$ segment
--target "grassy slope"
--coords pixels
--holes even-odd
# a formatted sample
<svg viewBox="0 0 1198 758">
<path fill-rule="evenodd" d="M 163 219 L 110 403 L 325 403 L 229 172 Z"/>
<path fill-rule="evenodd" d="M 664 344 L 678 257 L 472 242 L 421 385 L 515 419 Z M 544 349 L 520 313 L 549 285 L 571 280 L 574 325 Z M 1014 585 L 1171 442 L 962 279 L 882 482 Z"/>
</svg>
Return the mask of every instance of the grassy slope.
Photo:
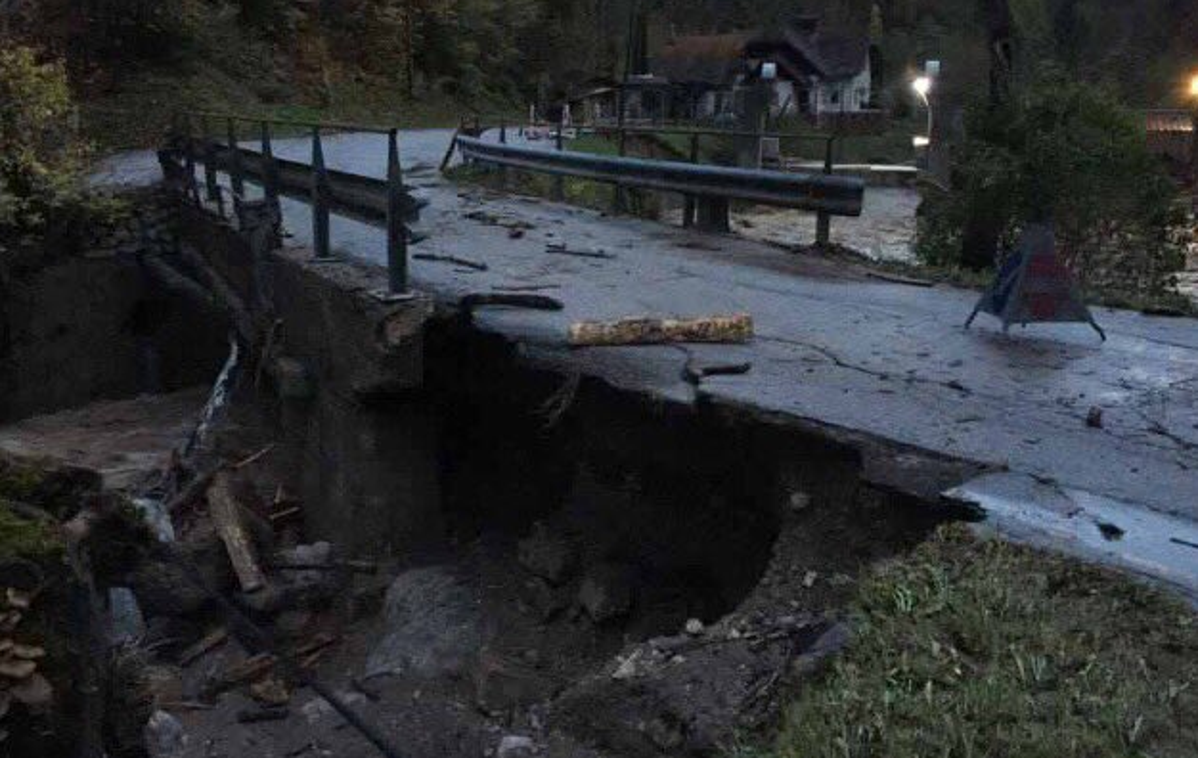
<svg viewBox="0 0 1198 758">
<path fill-rule="evenodd" d="M 1140 756 L 1175 758 L 1198 755 L 1198 619 L 1189 608 L 1116 574 L 999 541 L 977 542 L 960 527 L 951 527 L 906 558 L 875 571 L 862 582 L 854 608 L 855 639 L 848 652 L 791 704 L 775 746 L 765 750 L 742 749 L 739 754 L 775 758 L 912 758 L 927 756 L 1010 756 L 1020 758 L 1106 758 Z"/>
<path fill-rule="evenodd" d="M 367 77 L 336 64 L 316 45 L 280 52 L 247 35 L 233 15 L 225 15 L 199 27 L 189 45 L 163 61 L 121 71 L 119 79 L 102 89 L 84 88 L 78 92 L 85 131 L 104 150 L 150 147 L 158 144 L 176 110 L 205 110 L 302 120 L 324 120 L 412 128 L 455 126 L 460 116 L 476 108 L 486 112 L 504 109 L 504 103 L 462 103 L 441 95 L 422 93 L 412 102 L 404 96 L 399 78 Z M 223 133 L 225 125 L 213 125 Z"/>
</svg>

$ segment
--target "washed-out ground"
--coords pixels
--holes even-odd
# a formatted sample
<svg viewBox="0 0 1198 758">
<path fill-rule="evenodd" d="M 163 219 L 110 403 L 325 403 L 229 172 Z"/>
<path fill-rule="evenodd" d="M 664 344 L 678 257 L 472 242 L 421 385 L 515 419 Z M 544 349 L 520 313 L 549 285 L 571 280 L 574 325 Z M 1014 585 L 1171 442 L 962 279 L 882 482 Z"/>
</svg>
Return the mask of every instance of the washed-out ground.
<svg viewBox="0 0 1198 758">
<path fill-rule="evenodd" d="M 973 450 L 987 432 L 1015 470 L 966 483 L 966 498 L 1008 505 L 1014 530 L 1028 518 L 1079 524 L 1096 535 L 1090 549 L 1117 554 L 1130 543 L 1144 572 L 1187 586 L 1185 538 L 1194 516 L 1184 504 L 1191 461 L 1193 345 L 1181 323 L 1103 312 L 1116 337 L 1105 353 L 1065 328 L 1048 328 L 1050 339 L 1006 340 L 985 332 L 974 339 L 942 325 L 970 306 L 970 295 L 938 287 L 939 306 L 912 289 L 867 282 L 863 275 L 821 258 L 791 258 L 735 238 L 705 237 L 557 206 L 452 189 L 432 174 L 431 149 L 442 138 L 424 132 L 409 139 L 410 180 L 434 200 L 423 226 L 433 237 L 413 252 L 436 251 L 487 261 L 488 273 L 415 261 L 417 282 L 447 300 L 478 290 L 534 286 L 566 301 L 566 315 L 479 313 L 478 326 L 524 344 L 535 363 L 563 369 L 581 368 L 627 390 L 691 403 L 696 397 L 678 379 L 679 356 L 664 350 L 617 350 L 603 356 L 562 351 L 560 333 L 566 321 L 584 315 L 627 315 L 628 310 L 685 313 L 697 307 L 747 308 L 759 319 L 759 345 L 752 349 L 695 349 L 701 360 L 751 359 L 755 378 L 720 380 L 701 390 L 705 401 L 764 408 L 911 443 L 913 429 L 919 443 L 956 455 Z M 919 539 L 884 540 L 844 545 L 813 525 L 801 498 L 780 533 L 761 582 L 728 613 L 691 626 L 692 608 L 677 608 L 649 627 L 635 631 L 596 624 L 573 587 L 563 607 L 546 618 L 543 606 L 559 604 L 520 557 L 519 535 L 482 535 L 441 555 L 383 566 L 378 577 L 355 579 L 349 617 L 337 604 L 274 620 L 279 637 L 309 641 L 322 630 L 342 637 L 316 664 L 319 677 L 384 729 L 389 739 L 414 755 L 593 755 L 580 744 L 597 735 L 539 700 L 552 697 L 599 722 L 629 721 L 634 728 L 597 736 L 621 755 L 682 752 L 686 733 L 669 715 L 703 691 L 723 704 L 716 711 L 753 717 L 804 684 L 820 666 L 820 650 L 838 650 L 846 638 L 834 611 L 850 601 L 862 571 Z M 251 653 L 228 641 L 189 663 L 172 711 L 187 732 L 186 755 L 370 755 L 375 750 L 309 689 L 299 688 L 283 721 L 238 725 L 239 711 L 258 712 L 241 687 L 212 704 L 194 705 L 201 683 Z M 549 259 L 543 245 L 557 239 L 612 251 L 615 263 Z M 1134 610 L 1147 625 L 1166 622 L 1188 629 L 1189 612 L 1132 594 Z M 378 232 L 344 222 L 334 227 L 335 244 L 365 257 L 374 255 Z M 374 174 L 374 146 L 350 135 L 330 147 L 333 157 Z M 1181 693 L 1129 729 L 1186 722 L 1193 701 Z M 1159 490 L 1148 501 L 1116 503 L 1083 490 L 1096 482 L 1107 492 L 1148 493 L 1136 480 L 1143 462 Z M 903 619 L 924 600 L 907 581 L 892 585 L 891 604 L 878 612 Z M 389 649 L 407 660 L 408 674 L 369 677 L 381 641 L 390 639 Z M 1053 575 L 1035 555 L 1012 571 L 1004 597 L 1015 598 L 1021 583 Z M 809 690 L 812 698 L 876 694 L 846 686 L 839 667 L 826 684 Z M 967 605 L 939 606 L 932 634 L 953 634 Z M 980 651 L 958 646 L 942 649 L 962 671 L 981 666 Z M 951 576 L 956 567 L 920 556 L 912 563 L 918 576 Z M 1092 401 L 1108 409 L 1106 432 L 1084 424 Z M 1137 640 L 1131 635 L 1115 641 L 1127 646 L 1192 645 L 1192 641 Z M 303 208 L 288 204 L 290 228 L 304 238 Z M 798 743 L 819 724 L 792 721 L 788 729 Z M 646 690 L 654 693 L 654 717 L 637 723 Z M 1053 704 L 1038 672 L 1021 682 Z M 1056 659 L 1035 650 L 1028 664 L 1046 672 Z M 1134 693 L 1110 706 L 1132 710 L 1146 705 Z M 946 349 L 981 363 L 976 369 L 940 353 Z M 1191 676 L 1185 673 L 1166 689 L 1186 693 Z M 1049 613 L 1058 599 L 1048 593 L 1036 608 Z M 1102 465 L 1121 466 L 1093 480 L 1087 473 Z M 437 655 L 413 662 L 413 652 L 432 646 Z M 888 383 L 909 364 L 908 379 L 893 389 Z M 905 704 L 928 696 L 914 690 L 899 693 Z M 513 694 L 525 707 L 494 706 Z M 1089 466 L 1057 465 L 1089 455 Z M 861 344 L 838 343 L 837 328 Z M 1175 564 L 1159 549 L 1163 543 L 1179 556 Z M 1028 462 L 1049 447 L 1043 467 Z M 417 665 L 433 667 L 433 677 L 415 673 Z M 1024 385 L 1029 399 L 1010 391 Z"/>
</svg>

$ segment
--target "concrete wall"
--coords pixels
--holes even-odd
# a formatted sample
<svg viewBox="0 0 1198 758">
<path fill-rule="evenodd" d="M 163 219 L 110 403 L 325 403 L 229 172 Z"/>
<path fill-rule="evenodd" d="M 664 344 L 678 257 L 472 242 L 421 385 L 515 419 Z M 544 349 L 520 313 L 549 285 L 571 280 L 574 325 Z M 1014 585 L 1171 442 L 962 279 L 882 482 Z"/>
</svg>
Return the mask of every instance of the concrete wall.
<svg viewBox="0 0 1198 758">
<path fill-rule="evenodd" d="M 101 399 L 117 399 L 145 393 L 168 391 L 211 382 L 227 349 L 220 314 L 214 309 L 164 296 L 140 268 L 137 255 L 161 254 L 174 247 L 170 214 L 147 198 L 140 198 L 132 216 L 111 227 L 96 230 L 81 254 L 61 257 L 48 264 L 33 263 L 0 278 L 0 422 L 83 405 Z"/>
<path fill-rule="evenodd" d="M 424 380 L 423 348 L 424 324 L 432 314 L 432 301 L 424 297 L 388 303 L 371 294 L 386 287 L 384 271 L 351 262 L 314 262 L 311 250 L 291 248 L 272 251 L 257 249 L 234 226 L 196 208 L 184 207 L 182 214 L 183 263 L 198 256 L 209 266 L 252 314 L 256 348 L 270 352 L 255 357 L 265 368 L 266 389 L 273 390 L 275 414 L 291 470 L 298 472 L 307 538 L 329 540 L 350 555 L 385 555 L 423 547 L 444 538 L 438 478 L 439 429 L 435 415 L 418 396 Z"/>
</svg>

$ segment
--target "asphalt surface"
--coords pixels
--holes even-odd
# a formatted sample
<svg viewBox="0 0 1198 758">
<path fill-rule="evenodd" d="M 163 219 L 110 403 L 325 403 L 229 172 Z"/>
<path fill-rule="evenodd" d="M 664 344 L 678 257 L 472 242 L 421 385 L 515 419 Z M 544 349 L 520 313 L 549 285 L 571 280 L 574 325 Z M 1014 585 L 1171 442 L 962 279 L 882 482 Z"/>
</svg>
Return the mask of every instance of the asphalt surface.
<svg viewBox="0 0 1198 758">
<path fill-rule="evenodd" d="M 600 378 L 617 387 L 685 402 L 695 401 L 697 391 L 680 377 L 688 355 L 700 363 L 751 362 L 748 375 L 707 379 L 699 390 L 708 400 L 777 415 L 840 433 L 873 437 L 926 453 L 983 464 L 997 472 L 959 486 L 950 495 L 986 506 L 994 528 L 1091 556 L 1098 555 L 1169 582 L 1198 599 L 1198 322 L 1101 309 L 1094 313 L 1111 338 L 1105 343 L 1086 325 L 1038 325 L 1005 334 L 983 315 L 970 331 L 961 328 L 978 294 L 945 286 L 925 288 L 868 279 L 830 263 L 734 235 L 717 236 L 510 195 L 503 196 L 448 184 L 434 171 L 448 145 L 449 131 L 405 132 L 401 149 L 409 183 L 430 202 L 417 229 L 429 237 L 412 252 L 470 259 L 489 266 L 485 272 L 439 262 L 412 261 L 412 285 L 449 303 L 468 293 L 531 287 L 564 303 L 561 313 L 496 309 L 478 312 L 475 323 L 521 344 L 529 359 Z M 647 347 L 571 350 L 565 346 L 567 326 L 578 320 L 647 315 L 684 317 L 737 312 L 753 314 L 758 337 L 746 346 Z M 386 144 L 374 135 L 339 135 L 324 142 L 329 166 L 377 177 L 385 172 Z M 381 263 L 384 250 L 382 230 L 335 218 L 332 247 L 346 255 Z M 298 244 L 309 243 L 309 217 L 303 204 L 288 201 L 284 222 Z M 557 242 L 578 250 L 610 252 L 608 260 L 550 254 L 545 246 Z M 302 140 L 275 145 L 279 155 L 304 159 L 310 146 Z M 1101 412 L 1101 425 L 1087 424 L 1094 408 Z M 120 159 L 108 180 L 122 180 Z M 132 172 L 145 163 L 126 157 Z"/>
</svg>

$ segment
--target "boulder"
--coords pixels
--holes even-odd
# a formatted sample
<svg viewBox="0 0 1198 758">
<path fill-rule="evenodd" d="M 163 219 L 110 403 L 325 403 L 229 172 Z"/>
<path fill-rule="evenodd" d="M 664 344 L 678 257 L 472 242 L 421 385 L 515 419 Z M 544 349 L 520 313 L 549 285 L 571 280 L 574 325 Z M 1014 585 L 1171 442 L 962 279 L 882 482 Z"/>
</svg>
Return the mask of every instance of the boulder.
<svg viewBox="0 0 1198 758">
<path fill-rule="evenodd" d="M 583 578 L 578 593 L 578 602 L 594 622 L 601 623 L 627 615 L 631 611 L 634 591 L 634 576 L 630 568 L 616 564 L 599 564 L 589 569 Z"/>
<path fill-rule="evenodd" d="M 485 650 L 480 653 L 475 673 L 476 703 L 484 712 L 492 714 L 502 713 L 516 707 L 532 704 L 552 697 L 556 689 L 555 683 L 551 678 L 525 663 L 489 650 Z"/>
<path fill-rule="evenodd" d="M 384 601 L 382 638 L 369 654 L 366 669 L 367 675 L 388 672 L 429 676 L 461 673 L 477 655 L 482 643 L 482 616 L 476 592 L 447 567 L 428 567 L 408 571 L 397 577 L 388 590 Z"/>
<path fill-rule="evenodd" d="M 531 758 L 535 753 L 534 741 L 529 737 L 517 735 L 505 735 L 501 740 L 496 750 L 496 758 Z"/>
<path fill-rule="evenodd" d="M 153 713 L 147 723 L 144 732 L 145 749 L 150 758 L 177 758 L 183 755 L 186 749 L 187 737 L 181 723 L 170 714 L 159 709 Z"/>
<path fill-rule="evenodd" d="M 562 583 L 571 577 L 577 569 L 578 557 L 575 547 L 572 542 L 562 535 L 549 529 L 538 522 L 534 527 L 533 532 L 518 544 L 518 557 L 520 564 L 533 574 L 557 585 Z"/>
</svg>

